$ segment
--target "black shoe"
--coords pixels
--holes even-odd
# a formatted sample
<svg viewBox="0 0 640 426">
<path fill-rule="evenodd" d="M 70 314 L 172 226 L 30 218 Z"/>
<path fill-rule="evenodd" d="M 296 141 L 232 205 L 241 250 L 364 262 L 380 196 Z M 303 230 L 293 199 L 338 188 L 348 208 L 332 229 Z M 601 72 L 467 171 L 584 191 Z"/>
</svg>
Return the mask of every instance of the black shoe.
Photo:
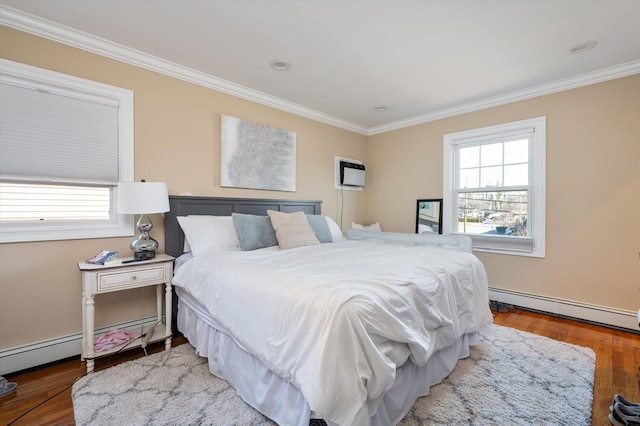
<svg viewBox="0 0 640 426">
<path fill-rule="evenodd" d="M 619 402 L 615 402 L 612 412 L 608 416 L 610 421 L 613 426 L 640 426 L 640 412 L 637 413 L 633 411 L 628 407 L 624 405 Z"/>
<path fill-rule="evenodd" d="M 614 396 L 612 405 L 609 407 L 611 412 L 612 410 L 613 412 L 613 407 L 616 403 L 620 403 L 620 404 L 625 406 L 632 411 L 636 412 L 640 412 L 640 403 L 632 402 L 628 400 L 621 395 L 619 394 L 614 395 Z"/>
</svg>

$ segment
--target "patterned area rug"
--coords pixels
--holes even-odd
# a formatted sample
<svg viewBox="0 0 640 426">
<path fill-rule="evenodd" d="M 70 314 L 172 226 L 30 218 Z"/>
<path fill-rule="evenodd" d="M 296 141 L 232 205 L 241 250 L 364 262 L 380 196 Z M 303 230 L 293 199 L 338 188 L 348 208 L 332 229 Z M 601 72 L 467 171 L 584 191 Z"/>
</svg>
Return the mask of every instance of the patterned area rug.
<svg viewBox="0 0 640 426">
<path fill-rule="evenodd" d="M 427 425 L 590 425 L 595 362 L 595 355 L 591 349 L 568 344 L 506 327 L 491 325 L 482 329 L 480 343 L 472 347 L 470 357 L 460 361 L 451 375 L 440 384 L 431 388 L 429 395 L 419 399 L 400 424 L 404 426 Z M 72 394 L 76 425 L 271 425 L 275 424 L 247 405 L 226 382 L 210 374 L 205 359 L 198 356 L 190 345 L 184 344 L 171 350 L 128 362 L 84 377 L 74 384 Z"/>
</svg>

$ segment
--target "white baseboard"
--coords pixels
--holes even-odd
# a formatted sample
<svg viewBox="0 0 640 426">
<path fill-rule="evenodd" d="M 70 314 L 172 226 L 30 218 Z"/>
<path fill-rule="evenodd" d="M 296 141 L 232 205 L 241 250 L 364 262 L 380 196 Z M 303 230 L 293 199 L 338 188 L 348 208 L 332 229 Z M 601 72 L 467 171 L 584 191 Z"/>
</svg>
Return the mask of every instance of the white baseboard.
<svg viewBox="0 0 640 426">
<path fill-rule="evenodd" d="M 639 328 L 637 314 L 636 312 L 566 300 L 536 295 L 489 287 L 489 298 L 496 301 L 531 309 L 602 324 L 615 327 L 627 329 L 637 332 Z"/>
<path fill-rule="evenodd" d="M 15 372 L 42 365 L 59 360 L 76 356 L 80 357 L 81 349 L 82 333 L 76 333 L 74 334 L 55 338 L 12 348 L 0 350 L 0 375 L 4 375 Z M 136 320 L 107 327 L 100 329 L 96 329 L 96 336 L 116 328 L 127 329 L 133 333 L 140 334 L 141 326 L 141 320 Z M 145 331 L 157 321 L 157 317 L 153 316 L 143 319 L 143 327 Z"/>
</svg>

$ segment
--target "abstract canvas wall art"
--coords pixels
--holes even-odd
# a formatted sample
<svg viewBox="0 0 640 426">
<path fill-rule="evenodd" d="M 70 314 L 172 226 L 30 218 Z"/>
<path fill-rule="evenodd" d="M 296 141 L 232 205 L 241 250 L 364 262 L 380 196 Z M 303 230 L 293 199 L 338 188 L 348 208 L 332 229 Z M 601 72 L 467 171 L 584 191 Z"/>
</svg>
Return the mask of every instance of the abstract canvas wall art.
<svg viewBox="0 0 640 426">
<path fill-rule="evenodd" d="M 296 133 L 257 123 L 251 122 L 234 117 L 221 115 L 221 186 L 243 188 L 286 191 L 296 191 Z"/>
</svg>

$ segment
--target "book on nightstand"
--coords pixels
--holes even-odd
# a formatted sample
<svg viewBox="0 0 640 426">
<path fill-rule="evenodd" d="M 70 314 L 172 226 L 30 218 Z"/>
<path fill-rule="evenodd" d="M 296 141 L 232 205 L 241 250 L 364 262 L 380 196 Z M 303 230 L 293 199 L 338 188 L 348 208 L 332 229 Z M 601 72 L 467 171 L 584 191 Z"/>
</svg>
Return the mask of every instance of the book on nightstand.
<svg viewBox="0 0 640 426">
<path fill-rule="evenodd" d="M 104 265 L 105 263 L 115 259 L 118 253 L 117 251 L 111 251 L 105 250 L 107 251 L 101 251 L 91 258 L 86 260 L 86 263 L 100 265 Z"/>
</svg>

